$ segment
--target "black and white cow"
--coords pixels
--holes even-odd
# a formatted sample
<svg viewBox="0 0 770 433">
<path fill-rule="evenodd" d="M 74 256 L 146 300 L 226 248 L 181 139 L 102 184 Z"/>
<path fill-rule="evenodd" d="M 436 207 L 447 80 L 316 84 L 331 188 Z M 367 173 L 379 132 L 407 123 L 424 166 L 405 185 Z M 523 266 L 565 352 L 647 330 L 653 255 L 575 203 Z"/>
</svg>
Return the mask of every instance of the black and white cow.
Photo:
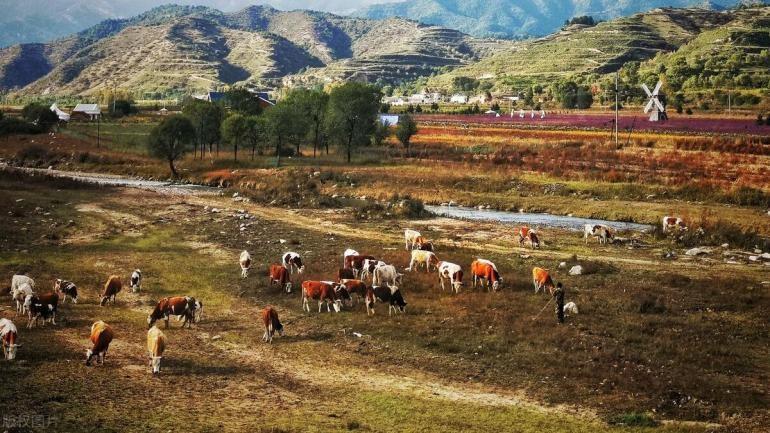
<svg viewBox="0 0 770 433">
<path fill-rule="evenodd" d="M 305 268 L 303 264 L 302 260 L 299 254 L 295 252 L 288 252 L 283 255 L 282 259 L 282 263 L 285 268 L 290 271 L 290 274 L 293 274 L 296 268 L 297 273 L 302 274 Z"/>
<path fill-rule="evenodd" d="M 54 286 L 54 290 L 61 294 L 62 300 L 62 305 L 66 302 L 68 296 L 74 303 L 78 303 L 78 295 L 77 286 L 72 282 L 60 279 L 56 279 Z"/>
<path fill-rule="evenodd" d="M 141 270 L 137 269 L 135 270 L 134 270 L 130 278 L 130 282 L 129 287 L 131 288 L 132 292 L 137 292 L 141 290 L 142 274 Z"/>
<path fill-rule="evenodd" d="M 367 290 L 365 301 L 368 316 L 375 313 L 374 307 L 376 302 L 380 302 L 389 304 L 388 312 L 390 317 L 392 311 L 405 313 L 405 308 L 407 304 L 403 298 L 399 288 L 394 286 L 373 286 Z"/>
</svg>

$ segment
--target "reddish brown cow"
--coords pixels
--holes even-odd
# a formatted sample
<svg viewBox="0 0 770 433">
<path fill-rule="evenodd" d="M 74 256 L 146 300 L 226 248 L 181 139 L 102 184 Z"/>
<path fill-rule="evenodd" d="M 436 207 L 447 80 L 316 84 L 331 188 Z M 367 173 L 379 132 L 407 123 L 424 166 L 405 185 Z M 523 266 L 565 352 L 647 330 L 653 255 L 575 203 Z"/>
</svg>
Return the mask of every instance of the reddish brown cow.
<svg viewBox="0 0 770 433">
<path fill-rule="evenodd" d="M 269 286 L 271 287 L 275 284 L 277 284 L 288 293 L 291 293 L 292 285 L 290 278 L 290 274 L 289 270 L 282 265 L 278 264 L 271 264 L 269 270 Z"/>
<path fill-rule="evenodd" d="M 502 278 L 500 276 L 494 263 L 483 259 L 478 259 L 471 263 L 471 269 L 473 276 L 474 289 L 476 287 L 478 280 L 485 280 L 487 289 L 491 289 L 495 291 L 499 290 L 499 286 L 502 282 Z"/>
<path fill-rule="evenodd" d="M 108 279 L 104 286 L 103 294 L 101 295 L 100 306 L 104 306 L 111 299 L 114 305 L 117 293 L 122 290 L 122 282 L 119 276 L 115 275 L 111 275 Z"/>
<path fill-rule="evenodd" d="M 50 320 L 53 325 L 56 325 L 55 316 L 58 308 L 59 296 L 56 292 L 38 295 L 28 295 L 25 300 L 24 305 L 25 310 L 29 312 L 29 318 L 27 327 L 31 328 L 36 325 L 39 318 L 43 318 L 43 323 Z"/>
<path fill-rule="evenodd" d="M 87 352 L 86 366 L 90 366 L 93 357 L 97 357 L 97 363 L 104 364 L 106 353 L 110 344 L 113 339 L 114 335 L 111 327 L 102 321 L 96 321 L 91 328 L 90 340 L 93 346 Z"/>
<path fill-rule="evenodd" d="M 378 260 L 374 257 L 369 255 L 352 255 L 345 257 L 345 263 L 344 267 L 353 270 L 355 276 L 358 277 L 363 269 L 365 260 L 370 260 L 374 261 Z"/>
<path fill-rule="evenodd" d="M 273 337 L 275 332 L 278 332 L 280 336 L 283 336 L 283 326 L 280 321 L 277 312 L 272 306 L 268 306 L 263 309 L 262 314 L 262 318 L 265 330 L 263 337 L 263 341 L 268 343 L 272 343 Z"/>
<path fill-rule="evenodd" d="M 167 329 L 169 326 L 169 316 L 183 317 L 182 327 L 186 326 L 191 327 L 192 322 L 196 322 L 196 310 L 202 308 L 202 304 L 196 302 L 195 298 L 187 296 L 177 296 L 164 298 L 157 302 L 156 306 L 152 313 L 148 316 L 148 329 L 151 328 L 156 321 L 163 319 Z"/>
<path fill-rule="evenodd" d="M 548 289 L 549 293 L 553 293 L 555 286 L 551 277 L 547 269 L 536 267 L 532 269 L 533 282 L 535 289 L 536 294 L 541 290 Z"/>
<path fill-rule="evenodd" d="M 354 280 L 355 276 L 353 270 L 349 268 L 339 268 L 338 273 L 337 278 L 338 276 L 337 282 L 341 283 L 346 280 Z"/>
<path fill-rule="evenodd" d="M 360 280 L 349 279 L 342 282 L 342 285 L 351 297 L 355 294 L 358 301 L 366 296 L 367 288 L 366 283 Z"/>
<path fill-rule="evenodd" d="M 335 312 L 339 312 L 341 307 L 341 301 L 338 296 L 337 288 L 340 287 L 339 284 L 333 282 L 309 281 L 304 281 L 302 284 L 303 310 L 304 311 L 310 312 L 309 301 L 311 299 L 317 300 L 319 307 L 318 311 L 320 314 L 323 303 L 325 302 L 327 307 L 327 311 L 331 313 L 331 306 L 333 306 Z"/>
</svg>

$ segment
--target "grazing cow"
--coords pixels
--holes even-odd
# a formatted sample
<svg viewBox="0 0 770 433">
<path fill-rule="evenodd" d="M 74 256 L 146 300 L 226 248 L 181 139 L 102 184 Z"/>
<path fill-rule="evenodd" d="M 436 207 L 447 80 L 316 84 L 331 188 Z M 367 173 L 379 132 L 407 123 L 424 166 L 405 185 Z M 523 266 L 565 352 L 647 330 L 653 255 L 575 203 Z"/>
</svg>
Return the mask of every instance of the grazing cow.
<svg viewBox="0 0 770 433">
<path fill-rule="evenodd" d="M 304 281 L 302 285 L 303 311 L 310 312 L 309 299 L 317 300 L 319 306 L 318 311 L 320 314 L 323 303 L 326 303 L 327 311 L 331 313 L 332 305 L 336 313 L 339 313 L 341 306 L 341 301 L 338 296 L 338 289 L 340 286 L 336 283 L 323 281 Z"/>
<path fill-rule="evenodd" d="M 4 357 L 7 360 L 15 360 L 17 349 L 22 345 L 17 343 L 18 339 L 17 329 L 13 322 L 4 318 L 0 318 L 0 340 L 2 340 L 2 345 Z"/>
<path fill-rule="evenodd" d="M 533 282 L 536 294 L 542 290 L 548 289 L 549 293 L 553 293 L 555 286 L 551 277 L 547 269 L 536 267 L 532 269 Z"/>
<path fill-rule="evenodd" d="M 35 286 L 35 283 L 33 279 L 25 275 L 13 275 L 11 285 L 11 294 L 23 285 L 29 285 L 30 288 L 34 290 Z"/>
<path fill-rule="evenodd" d="M 463 280 L 463 273 L 462 269 L 459 265 L 449 262 L 443 261 L 438 264 L 438 273 L 442 291 L 445 291 L 444 282 L 446 281 L 450 284 L 450 288 L 454 293 L 458 293 L 463 285 L 462 278 Z"/>
<path fill-rule="evenodd" d="M 347 280 L 352 280 L 356 278 L 353 269 L 347 268 L 340 268 L 338 271 L 337 277 L 338 283 L 342 283 Z"/>
<path fill-rule="evenodd" d="M 87 356 L 85 364 L 87 366 L 91 366 L 91 361 L 95 356 L 98 364 L 104 364 L 105 357 L 110 344 L 114 337 L 113 329 L 103 321 L 96 321 L 91 328 L 90 340 L 93 346 L 87 352 Z"/>
<path fill-rule="evenodd" d="M 565 304 L 563 308 L 563 313 L 568 313 L 572 315 L 576 315 L 579 313 L 577 305 L 573 302 L 568 302 L 570 303 Z"/>
<path fill-rule="evenodd" d="M 535 230 L 533 230 L 526 226 L 522 226 L 518 232 L 518 236 L 520 247 L 523 247 L 527 240 L 530 244 L 531 248 L 539 248 L 540 244 L 539 239 Z"/>
<path fill-rule="evenodd" d="M 299 254 L 295 252 L 288 252 L 283 255 L 282 260 L 283 266 L 293 275 L 295 268 L 298 274 L 303 274 L 305 267 Z"/>
<path fill-rule="evenodd" d="M 428 251 L 416 250 L 412 250 L 411 255 L 410 267 L 406 269 L 409 271 L 419 270 L 418 269 L 423 263 L 426 268 L 426 272 L 430 272 L 431 266 L 437 267 L 439 262 L 438 258 L 436 256 L 433 252 Z"/>
<path fill-rule="evenodd" d="M 349 248 L 345 250 L 343 254 L 343 267 L 347 266 L 346 265 L 346 258 L 349 256 L 353 256 L 360 255 L 358 251 Z"/>
<path fill-rule="evenodd" d="M 28 283 L 24 283 L 19 286 L 11 291 L 11 295 L 12 299 L 16 302 L 16 315 L 22 314 L 22 315 L 27 313 L 25 305 L 25 301 L 27 297 L 34 294 L 33 288 Z"/>
<path fill-rule="evenodd" d="M 410 249 L 414 249 L 415 245 L 417 245 L 420 240 L 424 241 L 424 239 L 420 233 L 414 230 L 406 229 L 404 234 L 405 240 L 405 248 L 408 252 Z"/>
<path fill-rule="evenodd" d="M 373 285 L 382 286 L 390 285 L 395 286 L 401 286 L 403 274 L 398 273 L 394 265 L 382 265 L 375 268 L 373 274 L 372 283 Z"/>
<path fill-rule="evenodd" d="M 663 233 L 667 233 L 669 230 L 677 228 L 680 231 L 686 231 L 687 227 L 683 220 L 677 217 L 665 216 L 662 220 L 662 227 Z"/>
<path fill-rule="evenodd" d="M 137 269 L 132 272 L 132 274 L 130 278 L 130 288 L 134 293 L 141 290 L 142 274 L 141 270 Z"/>
<path fill-rule="evenodd" d="M 161 319 L 165 321 L 165 327 L 169 328 L 169 316 L 176 316 L 178 321 L 183 319 L 182 328 L 186 326 L 191 327 L 192 323 L 197 323 L 200 319 L 202 312 L 202 303 L 194 298 L 187 296 L 178 296 L 174 297 L 167 297 L 158 301 L 155 308 L 148 317 L 148 329 L 152 327 L 155 322 Z"/>
<path fill-rule="evenodd" d="M 284 332 L 283 327 L 276 311 L 272 306 L 267 306 L 262 311 L 262 318 L 265 330 L 262 340 L 263 342 L 272 343 L 273 338 L 275 331 L 282 337 Z"/>
<path fill-rule="evenodd" d="M 431 241 L 423 240 L 422 242 L 418 243 L 417 248 L 419 250 L 426 251 L 435 252 L 435 248 L 433 242 Z"/>
<path fill-rule="evenodd" d="M 366 296 L 367 287 L 366 283 L 360 280 L 350 279 L 342 281 L 341 286 L 343 286 L 345 290 L 350 297 L 352 302 L 352 296 L 356 295 L 357 302 L 358 301 Z"/>
<path fill-rule="evenodd" d="M 43 325 L 47 321 L 49 321 L 56 326 L 55 317 L 57 310 L 59 298 L 58 294 L 54 292 L 42 295 L 28 295 L 24 303 L 29 319 L 27 327 L 31 328 L 37 324 L 38 319 L 43 318 Z"/>
<path fill-rule="evenodd" d="M 586 224 L 584 228 L 584 236 L 585 242 L 587 245 L 589 237 L 596 237 L 600 244 L 606 244 L 608 241 L 611 242 L 613 238 L 612 229 L 605 225 L 598 225 Z"/>
<path fill-rule="evenodd" d="M 380 266 L 385 266 L 387 265 L 384 261 L 368 259 L 363 262 L 362 271 L 360 277 L 361 280 L 364 280 L 369 277 L 373 277 L 375 269 Z"/>
<path fill-rule="evenodd" d="M 269 270 L 269 285 L 271 288 L 274 284 L 278 284 L 287 293 L 291 293 L 292 285 L 290 278 L 290 274 L 288 270 L 283 266 L 279 264 L 271 264 Z"/>
<path fill-rule="evenodd" d="M 240 255 L 239 259 L 239 263 L 242 271 L 241 274 L 242 278 L 247 278 L 249 273 L 250 268 L 252 264 L 252 260 L 249 252 L 244 250 Z"/>
<path fill-rule="evenodd" d="M 482 259 L 478 259 L 471 263 L 471 269 L 473 276 L 473 287 L 476 288 L 477 282 L 478 280 L 482 280 L 482 287 L 485 284 L 488 291 L 490 290 L 490 284 L 493 291 L 498 291 L 503 280 L 500 276 L 495 264 L 488 260 Z"/>
<path fill-rule="evenodd" d="M 152 374 L 159 374 L 161 370 L 161 362 L 167 343 L 165 335 L 157 326 L 154 326 L 148 330 L 147 337 L 147 347 L 150 359 L 149 364 L 152 369 Z"/>
<path fill-rule="evenodd" d="M 405 313 L 405 308 L 407 304 L 404 300 L 399 288 L 394 286 L 373 286 L 367 290 L 365 301 L 367 311 L 367 315 L 374 315 L 375 312 L 374 307 L 376 302 L 388 303 L 389 307 L 388 311 L 390 317 L 392 311 Z"/>
<path fill-rule="evenodd" d="M 104 286 L 100 301 L 100 306 L 106 305 L 109 300 L 112 300 L 113 304 L 115 303 L 117 293 L 122 290 L 122 282 L 119 276 L 115 275 L 111 275 L 108 279 Z"/>
<path fill-rule="evenodd" d="M 364 264 L 366 260 L 371 260 L 375 261 L 378 260 L 374 257 L 369 255 L 352 255 L 345 257 L 345 268 L 352 269 L 355 277 L 358 278 L 364 268 Z"/>
<path fill-rule="evenodd" d="M 66 302 L 67 296 L 74 302 L 72 303 L 77 303 L 78 299 L 78 294 L 76 285 L 72 282 L 60 279 L 56 279 L 54 286 L 54 290 L 62 295 L 62 305 Z"/>
</svg>

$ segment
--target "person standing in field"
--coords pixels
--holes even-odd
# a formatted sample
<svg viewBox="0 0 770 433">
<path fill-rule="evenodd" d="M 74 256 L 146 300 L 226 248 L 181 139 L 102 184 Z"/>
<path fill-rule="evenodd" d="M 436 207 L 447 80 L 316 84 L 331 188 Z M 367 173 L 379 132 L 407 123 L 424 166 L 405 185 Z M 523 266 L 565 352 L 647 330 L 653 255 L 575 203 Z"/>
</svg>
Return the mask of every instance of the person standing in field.
<svg viewBox="0 0 770 433">
<path fill-rule="evenodd" d="M 564 299 L 565 291 L 561 283 L 557 283 L 556 289 L 554 290 L 553 295 L 556 301 L 555 310 L 557 322 L 560 324 L 564 324 Z"/>
</svg>

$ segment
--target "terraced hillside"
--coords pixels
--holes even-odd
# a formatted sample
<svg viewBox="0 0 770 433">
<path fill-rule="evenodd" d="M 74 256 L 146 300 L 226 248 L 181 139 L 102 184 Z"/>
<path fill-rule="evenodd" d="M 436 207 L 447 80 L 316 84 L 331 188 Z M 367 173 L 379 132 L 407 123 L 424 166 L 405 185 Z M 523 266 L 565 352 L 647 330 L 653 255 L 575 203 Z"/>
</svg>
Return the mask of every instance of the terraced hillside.
<svg viewBox="0 0 770 433">
<path fill-rule="evenodd" d="M 105 87 L 129 88 L 135 94 L 161 94 L 203 91 L 234 83 L 276 81 L 285 76 L 329 66 L 331 71 L 340 69 L 338 65 L 351 65 L 371 80 L 382 77 L 387 80 L 398 81 L 432 73 L 441 67 L 468 64 L 492 53 L 493 49 L 510 46 L 510 42 L 478 40 L 459 32 L 399 19 L 380 21 L 342 17 L 331 14 L 305 11 L 283 12 L 267 7 L 254 6 L 229 15 L 209 8 L 165 6 L 131 19 L 106 21 L 84 32 L 46 44 L 24 44 L 0 50 L 0 86 L 7 89 L 15 88 L 26 94 L 89 94 Z M 317 76 L 348 78 L 350 74 L 333 72 Z"/>
<path fill-rule="evenodd" d="M 675 51 L 705 31 L 713 30 L 742 16 L 743 12 L 718 12 L 701 9 L 658 9 L 647 13 L 601 23 L 593 27 L 575 25 L 545 38 L 519 44 L 509 50 L 498 53 L 474 64 L 454 70 L 436 77 L 428 82 L 432 87 L 449 88 L 456 77 L 467 77 L 493 80 L 498 87 L 514 87 L 528 83 L 543 83 L 566 76 L 613 72 L 628 61 L 644 61 L 662 53 Z"/>
</svg>

